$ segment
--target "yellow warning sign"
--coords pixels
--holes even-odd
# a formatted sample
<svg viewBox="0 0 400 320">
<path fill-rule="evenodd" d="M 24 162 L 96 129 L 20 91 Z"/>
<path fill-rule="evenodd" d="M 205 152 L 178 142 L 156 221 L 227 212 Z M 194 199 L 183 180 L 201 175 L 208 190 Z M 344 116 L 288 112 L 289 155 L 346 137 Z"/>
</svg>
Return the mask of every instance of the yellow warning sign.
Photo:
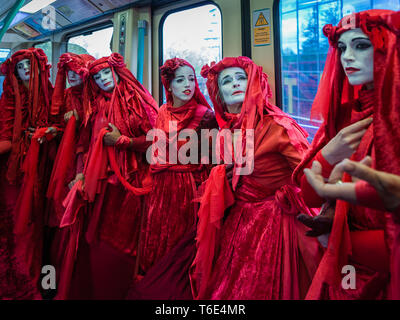
<svg viewBox="0 0 400 320">
<path fill-rule="evenodd" d="M 255 25 L 257 27 L 261 26 L 265 26 L 269 24 L 268 23 L 262 12 L 259 15 L 259 16 Z"/>
<path fill-rule="evenodd" d="M 262 45 L 269 44 L 270 42 L 270 27 L 267 26 L 267 27 L 258 28 L 254 30 L 254 43 L 257 47 L 257 45 Z"/>
<path fill-rule="evenodd" d="M 263 9 L 259 10 L 253 11 L 253 36 L 254 46 L 262 46 L 271 44 L 271 40 L 270 13 L 270 9 Z"/>
</svg>

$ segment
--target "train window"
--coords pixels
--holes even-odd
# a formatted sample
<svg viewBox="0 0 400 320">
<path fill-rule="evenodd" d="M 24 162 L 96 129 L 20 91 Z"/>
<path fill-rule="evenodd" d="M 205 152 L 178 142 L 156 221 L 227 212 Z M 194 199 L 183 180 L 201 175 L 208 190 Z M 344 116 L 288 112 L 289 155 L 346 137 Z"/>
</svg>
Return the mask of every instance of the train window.
<svg viewBox="0 0 400 320">
<path fill-rule="evenodd" d="M 329 45 L 328 41 L 322 33 L 322 29 L 325 24 L 331 24 L 336 25 L 344 15 L 373 8 L 400 10 L 400 0 L 280 0 L 279 7 L 281 41 L 280 45 L 281 65 L 281 99 L 284 111 L 290 114 L 309 132 L 311 141 L 317 129 L 315 121 L 311 123 L 309 117 L 312 104 L 317 91 L 320 78 L 322 74 Z"/>
<path fill-rule="evenodd" d="M 205 79 L 200 76 L 201 69 L 204 64 L 208 64 L 214 61 L 219 62 L 222 58 L 222 24 L 221 13 L 218 7 L 212 4 L 207 4 L 190 8 L 167 14 L 162 25 L 162 64 L 168 59 L 176 57 L 184 59 L 191 63 L 195 69 L 200 89 L 206 98 L 208 102 L 212 105 L 206 88 Z M 165 101 L 164 91 L 162 91 L 163 96 Z"/>
<path fill-rule="evenodd" d="M 67 44 L 67 51 L 72 52 L 78 54 L 89 54 L 93 56 L 97 59 L 105 56 L 109 56 L 112 52 L 111 48 L 112 44 L 111 42 L 113 33 L 113 27 L 112 26 L 95 31 L 91 31 L 75 36 L 69 38 Z"/>
<path fill-rule="evenodd" d="M 9 49 L 5 49 L 1 48 L 0 51 L 0 65 L 8 58 L 9 58 L 11 50 Z M 0 74 L 0 97 L 3 91 L 3 83 L 5 78 L 6 77 Z"/>
<path fill-rule="evenodd" d="M 35 44 L 34 47 L 37 48 L 42 48 L 45 53 L 48 59 L 48 61 L 51 65 L 52 63 L 52 43 L 49 39 L 48 41 Z M 50 80 L 52 76 L 52 67 L 50 70 Z"/>
</svg>

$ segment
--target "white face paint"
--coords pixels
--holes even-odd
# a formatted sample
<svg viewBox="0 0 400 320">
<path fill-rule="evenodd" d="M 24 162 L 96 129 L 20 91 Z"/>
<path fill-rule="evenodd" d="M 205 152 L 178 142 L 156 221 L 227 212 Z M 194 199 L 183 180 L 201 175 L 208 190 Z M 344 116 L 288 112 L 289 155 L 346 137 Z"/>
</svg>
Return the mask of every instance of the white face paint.
<svg viewBox="0 0 400 320">
<path fill-rule="evenodd" d="M 71 87 L 77 86 L 81 84 L 83 82 L 80 76 L 75 72 L 71 70 L 68 70 L 67 74 L 68 78 L 68 81 Z"/>
<path fill-rule="evenodd" d="M 360 85 L 373 82 L 374 77 L 373 68 L 373 46 L 367 35 L 365 35 L 361 29 L 357 28 L 345 32 L 339 37 L 338 44 L 338 48 L 341 52 L 341 63 L 351 85 Z"/>
<path fill-rule="evenodd" d="M 23 81 L 29 81 L 30 77 L 30 60 L 28 59 L 23 59 L 17 63 L 17 70 L 19 78 Z"/>
<path fill-rule="evenodd" d="M 195 75 L 193 70 L 188 66 L 180 66 L 175 72 L 175 78 L 171 81 L 170 86 L 172 91 L 174 106 L 181 106 L 188 102 L 192 98 L 194 94 L 195 88 Z"/>
<path fill-rule="evenodd" d="M 247 75 L 245 71 L 241 68 L 237 67 L 230 67 L 221 71 L 218 77 L 218 84 L 221 95 L 221 97 L 227 106 L 239 106 L 243 103 L 247 86 Z"/>
<path fill-rule="evenodd" d="M 114 89 L 115 85 L 112 73 L 111 68 L 106 68 L 102 69 L 97 73 L 93 75 L 93 77 L 96 83 L 99 87 L 101 89 L 108 92 L 112 91 Z M 116 73 L 115 75 L 116 81 L 118 81 L 118 77 Z"/>
</svg>

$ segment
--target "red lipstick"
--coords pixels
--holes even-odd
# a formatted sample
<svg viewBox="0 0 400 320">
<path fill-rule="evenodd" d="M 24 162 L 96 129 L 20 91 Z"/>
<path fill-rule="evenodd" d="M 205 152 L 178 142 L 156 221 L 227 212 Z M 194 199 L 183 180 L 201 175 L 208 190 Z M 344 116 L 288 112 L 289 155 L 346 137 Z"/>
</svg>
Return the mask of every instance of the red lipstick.
<svg viewBox="0 0 400 320">
<path fill-rule="evenodd" d="M 356 72 L 361 70 L 356 68 L 350 67 L 346 68 L 345 70 L 348 75 L 351 74 L 355 73 Z"/>
</svg>

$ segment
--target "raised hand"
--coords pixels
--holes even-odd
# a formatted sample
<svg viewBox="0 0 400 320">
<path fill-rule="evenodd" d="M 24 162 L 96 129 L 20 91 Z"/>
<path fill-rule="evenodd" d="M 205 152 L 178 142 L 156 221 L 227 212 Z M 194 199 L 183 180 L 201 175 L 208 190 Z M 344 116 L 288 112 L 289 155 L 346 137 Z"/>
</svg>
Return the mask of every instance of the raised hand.
<svg viewBox="0 0 400 320">
<path fill-rule="evenodd" d="M 121 134 L 117 127 L 111 123 L 109 123 L 109 127 L 113 130 L 112 131 L 105 134 L 103 138 L 103 141 L 106 146 L 114 146 L 121 135 Z"/>
<path fill-rule="evenodd" d="M 378 193 L 388 211 L 394 211 L 399 207 L 400 203 L 400 176 L 372 169 L 370 166 L 373 160 L 368 156 L 360 163 L 345 159 L 342 163 L 342 170 L 353 176 L 366 181 L 373 186 Z"/>
<path fill-rule="evenodd" d="M 336 136 L 322 149 L 322 154 L 325 159 L 332 165 L 336 164 L 346 158 L 348 158 L 355 152 L 358 147 L 360 143 L 362 138 L 373 120 L 372 118 L 368 118 L 357 122 L 340 130 Z"/>
</svg>

